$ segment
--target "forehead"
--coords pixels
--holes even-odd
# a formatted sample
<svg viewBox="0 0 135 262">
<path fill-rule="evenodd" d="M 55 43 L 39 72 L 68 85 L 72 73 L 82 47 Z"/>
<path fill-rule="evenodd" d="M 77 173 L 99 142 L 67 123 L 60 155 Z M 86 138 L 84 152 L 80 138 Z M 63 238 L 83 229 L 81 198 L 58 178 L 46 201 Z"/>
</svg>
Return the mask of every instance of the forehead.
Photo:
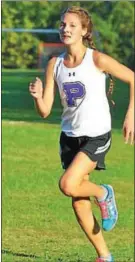
<svg viewBox="0 0 135 262">
<path fill-rule="evenodd" d="M 78 15 L 79 14 L 71 13 L 66 13 L 61 16 L 61 20 L 62 22 L 77 23 L 81 24 L 81 21 Z"/>
</svg>

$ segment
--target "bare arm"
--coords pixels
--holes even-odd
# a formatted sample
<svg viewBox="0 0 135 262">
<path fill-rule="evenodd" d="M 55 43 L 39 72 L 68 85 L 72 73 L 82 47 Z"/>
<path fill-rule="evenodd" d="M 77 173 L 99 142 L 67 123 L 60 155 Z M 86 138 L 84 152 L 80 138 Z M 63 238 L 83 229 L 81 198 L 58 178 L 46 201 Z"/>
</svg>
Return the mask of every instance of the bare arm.
<svg viewBox="0 0 135 262">
<path fill-rule="evenodd" d="M 131 144 L 133 143 L 134 137 L 134 72 L 111 57 L 105 54 L 101 53 L 97 51 L 94 51 L 94 60 L 95 64 L 101 71 L 105 71 L 108 73 L 121 80 L 124 82 L 128 83 L 130 88 L 130 95 L 128 109 L 125 118 L 123 126 L 123 132 L 126 144 L 128 141 L 130 137 Z"/>
<path fill-rule="evenodd" d="M 45 118 L 50 114 L 54 100 L 55 95 L 56 91 L 56 86 L 55 81 L 53 75 L 53 70 L 56 59 L 57 58 L 52 58 L 48 63 L 45 76 L 45 88 L 43 89 L 42 81 L 38 78 L 35 79 L 37 80 L 33 83 L 30 83 L 29 90 L 34 99 L 35 105 L 37 110 L 40 115 L 41 116 Z"/>
</svg>

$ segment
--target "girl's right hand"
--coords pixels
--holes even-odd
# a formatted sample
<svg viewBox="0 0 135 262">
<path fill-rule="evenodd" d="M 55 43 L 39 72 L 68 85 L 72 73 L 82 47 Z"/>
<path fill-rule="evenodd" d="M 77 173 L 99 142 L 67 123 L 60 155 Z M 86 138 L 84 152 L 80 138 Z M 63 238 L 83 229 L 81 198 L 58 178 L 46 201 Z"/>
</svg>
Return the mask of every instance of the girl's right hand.
<svg viewBox="0 0 135 262">
<path fill-rule="evenodd" d="M 41 80 L 39 79 L 41 78 L 36 77 L 36 80 L 34 82 L 30 83 L 29 87 L 29 91 L 32 96 L 32 97 L 37 99 L 42 98 L 43 94 L 43 85 Z"/>
</svg>

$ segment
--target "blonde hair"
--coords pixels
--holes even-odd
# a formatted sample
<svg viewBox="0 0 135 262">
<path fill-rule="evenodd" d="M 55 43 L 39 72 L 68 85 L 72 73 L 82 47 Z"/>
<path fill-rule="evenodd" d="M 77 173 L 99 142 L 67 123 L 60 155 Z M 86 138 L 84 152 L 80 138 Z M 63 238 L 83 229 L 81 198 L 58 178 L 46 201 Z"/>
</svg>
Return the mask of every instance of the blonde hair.
<svg viewBox="0 0 135 262">
<path fill-rule="evenodd" d="M 83 29 L 84 28 L 87 28 L 87 33 L 83 37 L 83 41 L 84 45 L 88 46 L 93 49 L 96 50 L 96 47 L 93 40 L 93 26 L 92 19 L 87 10 L 78 6 L 72 6 L 63 11 L 62 14 L 63 16 L 66 13 L 74 13 L 78 15 L 82 24 Z M 112 95 L 114 87 L 114 81 L 111 74 L 108 74 L 107 72 L 103 72 L 108 75 L 110 80 L 109 87 L 107 94 L 108 98 L 111 94 Z M 115 104 L 115 103 L 111 98 L 111 102 L 114 106 Z"/>
</svg>

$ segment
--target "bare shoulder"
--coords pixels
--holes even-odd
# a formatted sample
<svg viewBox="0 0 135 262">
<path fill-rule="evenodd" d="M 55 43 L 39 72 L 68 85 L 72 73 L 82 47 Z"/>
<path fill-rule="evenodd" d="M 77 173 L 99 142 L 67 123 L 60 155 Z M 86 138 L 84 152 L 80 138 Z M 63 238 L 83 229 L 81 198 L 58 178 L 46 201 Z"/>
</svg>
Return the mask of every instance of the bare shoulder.
<svg viewBox="0 0 135 262">
<path fill-rule="evenodd" d="M 56 56 L 54 57 L 53 57 L 48 61 L 47 68 L 53 68 L 56 62 L 57 58 Z"/>
<path fill-rule="evenodd" d="M 102 71 L 104 71 L 104 67 L 106 63 L 109 63 L 109 60 L 112 58 L 107 55 L 103 53 L 98 51 L 99 50 L 94 50 L 93 53 L 93 60 L 96 66 Z"/>
<path fill-rule="evenodd" d="M 54 67 L 54 66 L 56 62 L 57 57 L 52 57 L 48 62 L 48 63 L 45 69 L 45 74 L 47 78 L 50 77 L 48 78 L 53 77 Z"/>
<path fill-rule="evenodd" d="M 115 77 L 120 79 L 121 80 L 125 82 L 128 82 L 133 81 L 133 77 L 134 73 L 133 71 L 110 56 L 96 50 L 94 50 L 93 53 L 93 60 L 97 68 L 98 68 L 103 72 L 107 72 Z"/>
</svg>

